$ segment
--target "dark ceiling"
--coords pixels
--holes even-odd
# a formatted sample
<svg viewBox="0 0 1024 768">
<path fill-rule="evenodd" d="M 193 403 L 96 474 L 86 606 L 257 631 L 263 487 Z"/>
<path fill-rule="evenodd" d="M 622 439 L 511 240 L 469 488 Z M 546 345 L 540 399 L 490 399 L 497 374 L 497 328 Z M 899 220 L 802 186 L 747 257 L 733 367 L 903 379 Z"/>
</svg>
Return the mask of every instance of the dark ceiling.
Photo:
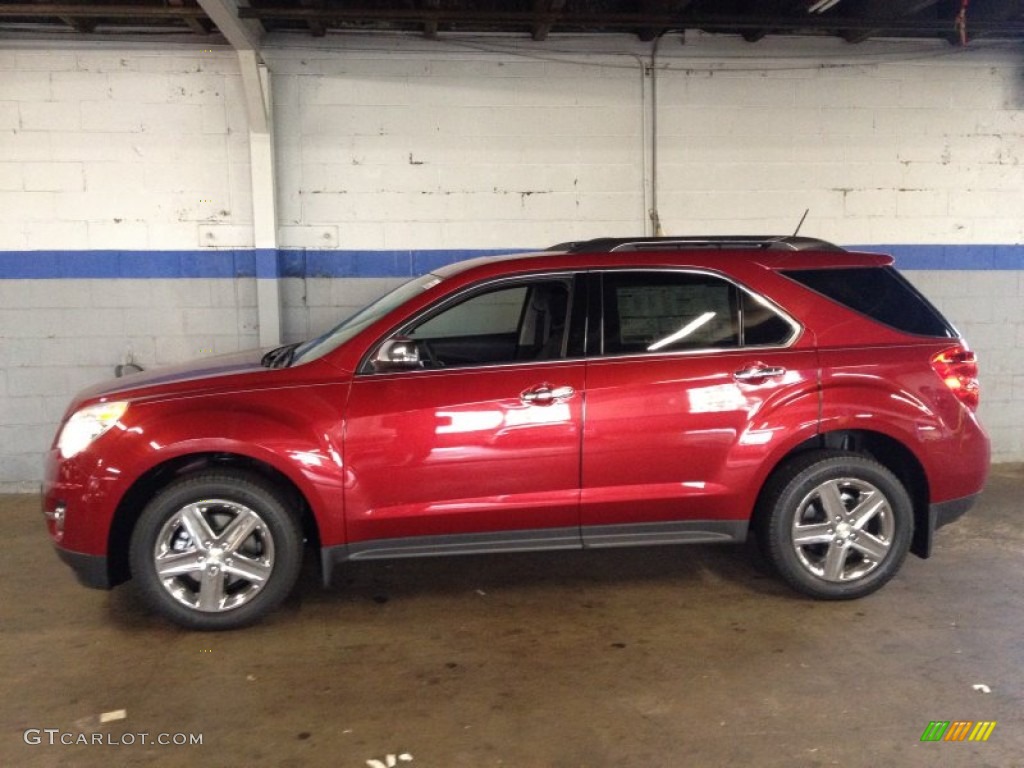
<svg viewBox="0 0 1024 768">
<path fill-rule="evenodd" d="M 739 35 L 751 43 L 773 34 L 839 37 L 852 43 L 881 38 L 932 38 L 962 44 L 981 39 L 1024 40 L 1024 0 L 718 0 L 396 0 L 349 2 L 342 0 L 253 0 L 237 10 L 240 18 L 256 20 L 266 32 L 285 32 L 316 36 L 355 31 L 414 34 L 434 39 L 457 33 L 498 33 L 542 41 L 553 35 L 580 33 L 629 34 L 648 42 L 664 32 L 690 30 Z M 0 0 L 0 33 L 18 37 L 59 32 L 88 39 L 133 35 L 159 36 L 189 33 L 207 38 L 219 31 L 197 0 L 62 0 Z M 224 0 L 202 0 L 207 7 Z"/>
</svg>

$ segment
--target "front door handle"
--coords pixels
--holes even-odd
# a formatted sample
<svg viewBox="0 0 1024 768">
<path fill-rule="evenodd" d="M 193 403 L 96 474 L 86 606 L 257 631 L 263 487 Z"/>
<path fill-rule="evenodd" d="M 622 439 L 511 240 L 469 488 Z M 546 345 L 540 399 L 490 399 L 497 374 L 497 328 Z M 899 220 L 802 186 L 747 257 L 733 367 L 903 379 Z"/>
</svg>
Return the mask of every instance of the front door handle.
<svg viewBox="0 0 1024 768">
<path fill-rule="evenodd" d="M 759 363 L 754 363 L 734 372 L 733 378 L 739 381 L 751 383 L 757 383 L 769 378 L 779 377 L 786 373 L 786 368 L 777 366 L 769 366 Z"/>
<path fill-rule="evenodd" d="M 575 394 L 574 388 L 570 386 L 562 386 L 554 387 L 544 384 L 525 391 L 520 396 L 521 402 L 527 405 L 548 405 L 554 402 L 569 399 Z"/>
</svg>

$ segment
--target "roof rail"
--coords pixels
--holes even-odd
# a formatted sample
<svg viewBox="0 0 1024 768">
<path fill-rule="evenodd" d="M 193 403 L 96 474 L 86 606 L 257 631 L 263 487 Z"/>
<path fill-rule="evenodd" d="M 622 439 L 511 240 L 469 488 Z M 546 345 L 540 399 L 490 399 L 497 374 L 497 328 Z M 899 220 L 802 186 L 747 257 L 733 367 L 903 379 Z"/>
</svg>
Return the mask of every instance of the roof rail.
<svg viewBox="0 0 1024 768">
<path fill-rule="evenodd" d="M 796 251 L 813 250 L 843 252 L 843 248 L 832 243 L 816 238 L 793 236 L 743 236 L 658 237 L 612 238 L 599 238 L 590 240 L 566 242 L 550 247 L 548 251 L 563 251 L 569 253 L 591 253 L 635 251 L 674 250 L 703 248 L 710 249 L 751 249 Z"/>
</svg>

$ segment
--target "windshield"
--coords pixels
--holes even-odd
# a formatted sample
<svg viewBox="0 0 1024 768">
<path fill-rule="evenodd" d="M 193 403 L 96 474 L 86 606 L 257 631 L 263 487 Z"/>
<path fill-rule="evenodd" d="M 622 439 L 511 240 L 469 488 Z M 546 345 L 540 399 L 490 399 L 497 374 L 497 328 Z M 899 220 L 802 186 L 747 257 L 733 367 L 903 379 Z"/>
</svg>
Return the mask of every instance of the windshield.
<svg viewBox="0 0 1024 768">
<path fill-rule="evenodd" d="M 367 327 L 408 300 L 441 282 L 441 278 L 436 275 L 428 273 L 404 284 L 355 313 L 327 332 L 296 347 L 291 364 L 296 365 L 314 360 L 334 350 L 352 338 Z"/>
</svg>

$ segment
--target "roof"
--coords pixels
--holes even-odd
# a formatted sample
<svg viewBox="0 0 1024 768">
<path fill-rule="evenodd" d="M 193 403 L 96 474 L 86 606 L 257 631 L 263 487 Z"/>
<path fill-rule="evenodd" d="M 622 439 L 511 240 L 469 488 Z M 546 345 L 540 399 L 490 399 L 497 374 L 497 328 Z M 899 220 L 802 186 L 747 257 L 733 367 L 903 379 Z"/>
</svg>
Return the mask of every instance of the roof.
<svg viewBox="0 0 1024 768">
<path fill-rule="evenodd" d="M 628 267 L 638 264 L 676 266 L 686 265 L 709 268 L 729 262 L 754 261 L 768 269 L 798 269 L 889 266 L 894 262 L 893 257 L 882 254 L 850 251 L 825 241 L 807 237 L 787 236 L 740 236 L 734 237 L 707 236 L 703 237 L 625 238 L 605 238 L 560 244 L 543 251 L 480 257 L 447 265 L 432 272 L 438 276 L 448 278 L 481 268 L 488 276 L 506 270 L 510 273 L 533 271 L 539 269 L 579 269 L 581 261 L 592 265 L 595 256 L 601 257 L 601 264 L 611 267 Z"/>
</svg>

